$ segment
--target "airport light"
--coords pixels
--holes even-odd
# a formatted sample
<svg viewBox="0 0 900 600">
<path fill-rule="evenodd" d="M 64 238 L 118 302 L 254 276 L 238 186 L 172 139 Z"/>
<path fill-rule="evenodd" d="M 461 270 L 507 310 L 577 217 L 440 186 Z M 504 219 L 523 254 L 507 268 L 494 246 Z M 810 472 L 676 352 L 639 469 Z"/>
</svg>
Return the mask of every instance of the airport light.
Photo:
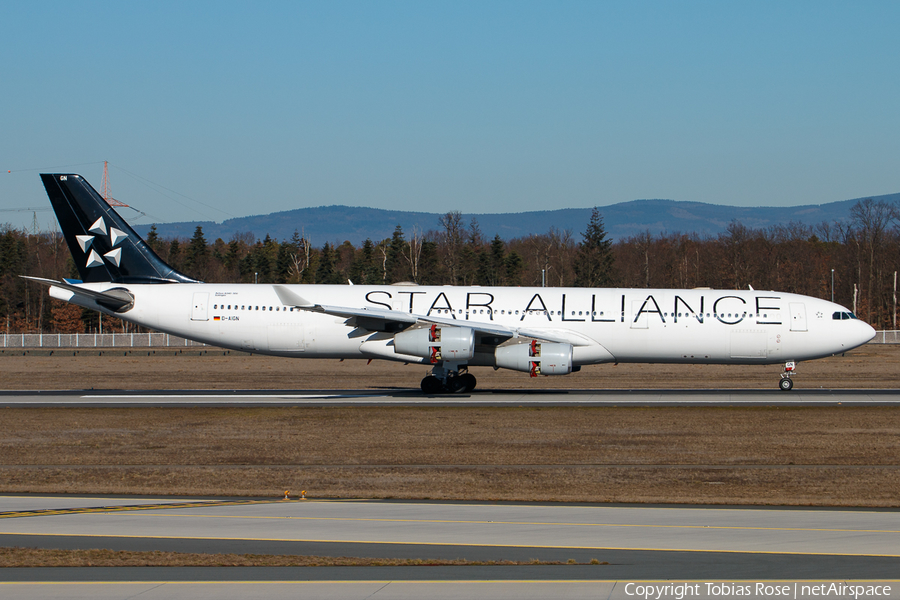
<svg viewBox="0 0 900 600">
<path fill-rule="evenodd" d="M 834 271 L 835 271 L 832 267 L 831 272 L 831 301 L 833 304 L 834 300 Z"/>
</svg>

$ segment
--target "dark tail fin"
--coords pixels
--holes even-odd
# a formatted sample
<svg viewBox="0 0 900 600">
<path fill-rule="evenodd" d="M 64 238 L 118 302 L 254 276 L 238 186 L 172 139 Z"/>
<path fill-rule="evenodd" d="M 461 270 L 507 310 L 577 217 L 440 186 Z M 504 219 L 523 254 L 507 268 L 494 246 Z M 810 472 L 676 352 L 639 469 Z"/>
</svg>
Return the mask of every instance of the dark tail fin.
<svg viewBox="0 0 900 600">
<path fill-rule="evenodd" d="M 42 180 L 82 280 L 88 282 L 143 283 L 179 283 L 196 282 L 165 263 L 79 174 L 41 174 Z"/>
</svg>

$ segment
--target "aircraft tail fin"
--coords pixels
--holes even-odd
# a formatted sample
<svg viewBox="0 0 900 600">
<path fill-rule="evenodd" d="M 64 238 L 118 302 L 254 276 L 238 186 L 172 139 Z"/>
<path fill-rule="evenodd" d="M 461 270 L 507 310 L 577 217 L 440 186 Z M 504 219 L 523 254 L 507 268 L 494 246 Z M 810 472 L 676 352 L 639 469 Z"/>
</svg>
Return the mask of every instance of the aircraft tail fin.
<svg viewBox="0 0 900 600">
<path fill-rule="evenodd" d="M 149 283 L 188 283 L 197 281 L 167 265 L 126 222 L 96 191 L 82 176 L 74 174 L 41 174 L 42 180 L 75 263 L 84 282 Z"/>
</svg>

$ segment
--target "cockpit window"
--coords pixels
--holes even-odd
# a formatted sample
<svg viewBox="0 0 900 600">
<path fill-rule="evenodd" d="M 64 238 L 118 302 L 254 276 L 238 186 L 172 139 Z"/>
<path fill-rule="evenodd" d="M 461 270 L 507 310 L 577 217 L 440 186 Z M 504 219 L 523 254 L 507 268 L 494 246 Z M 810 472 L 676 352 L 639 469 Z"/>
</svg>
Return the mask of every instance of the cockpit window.
<svg viewBox="0 0 900 600">
<path fill-rule="evenodd" d="M 833 320 L 848 320 L 857 319 L 856 315 L 851 312 L 843 312 L 837 311 L 839 312 L 834 312 L 832 316 Z"/>
</svg>

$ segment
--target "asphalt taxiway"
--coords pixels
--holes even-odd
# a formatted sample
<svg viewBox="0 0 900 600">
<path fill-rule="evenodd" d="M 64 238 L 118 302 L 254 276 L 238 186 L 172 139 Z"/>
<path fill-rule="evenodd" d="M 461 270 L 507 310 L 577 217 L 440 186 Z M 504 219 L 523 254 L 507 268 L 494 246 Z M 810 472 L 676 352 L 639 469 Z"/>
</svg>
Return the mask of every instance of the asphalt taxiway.
<svg viewBox="0 0 900 600">
<path fill-rule="evenodd" d="M 51 548 L 97 548 L 217 553 L 289 554 L 374 557 L 575 562 L 579 564 L 498 566 L 314 567 L 0 568 L 0 596 L 20 598 L 237 598 L 278 596 L 347 599 L 380 598 L 634 598 L 638 585 L 692 585 L 691 598 L 719 598 L 736 585 L 797 585 L 812 581 L 880 587 L 880 598 L 900 598 L 900 510 L 787 509 L 442 502 L 132 498 L 50 496 L 0 496 L 0 545 Z M 817 597 L 793 587 L 797 598 Z"/>
<path fill-rule="evenodd" d="M 303 568 L 292 573 L 308 578 L 368 579 L 375 573 L 391 573 L 391 578 L 440 579 L 649 579 L 747 578 L 786 579 L 836 577 L 849 579 L 895 577 L 900 571 L 900 510 L 715 507 L 327 500 L 220 500 L 42 496 L 0 496 L 0 546 L 194 552 L 450 559 L 465 558 L 471 561 L 572 561 L 583 564 L 569 565 L 376 568 L 358 567 Z M 0 580 L 39 580 L 51 576 L 44 570 L 3 569 Z M 66 570 L 65 576 L 86 579 L 113 576 L 98 570 Z M 211 577 L 210 569 L 180 571 L 185 578 Z M 285 568 L 257 571 L 258 578 L 283 577 Z M 607 565 L 590 565 L 592 559 Z"/>
<path fill-rule="evenodd" d="M 33 392 L 11 391 L 0 392 L 0 407 L 97 407 L 101 406 L 116 407 L 143 406 L 158 407 L 223 406 L 335 406 L 442 406 L 475 407 L 532 406 L 829 406 L 843 405 L 864 406 L 900 406 L 900 390 L 827 390 L 823 389 L 795 390 L 788 392 L 777 390 L 563 390 L 486 390 L 465 394 L 427 396 L 412 390 L 288 390 L 162 391 L 97 390 Z"/>
</svg>

